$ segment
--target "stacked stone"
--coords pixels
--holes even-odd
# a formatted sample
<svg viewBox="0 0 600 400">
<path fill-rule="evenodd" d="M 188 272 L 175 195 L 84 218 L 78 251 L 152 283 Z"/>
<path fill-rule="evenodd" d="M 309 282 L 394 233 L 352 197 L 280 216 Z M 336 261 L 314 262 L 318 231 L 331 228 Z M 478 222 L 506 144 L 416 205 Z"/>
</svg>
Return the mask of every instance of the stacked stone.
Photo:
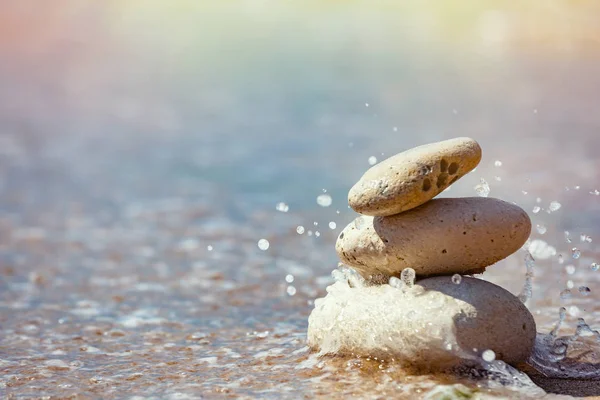
<svg viewBox="0 0 600 400">
<path fill-rule="evenodd" d="M 387 283 L 391 277 L 400 277 L 403 270 L 410 268 L 415 271 L 418 284 L 429 290 L 436 290 L 469 304 L 470 309 L 448 310 L 458 314 L 468 312 L 477 316 L 476 320 L 469 320 L 462 325 L 459 319 L 455 322 L 458 336 L 464 346 L 481 352 L 487 349 L 493 350 L 498 358 L 510 363 L 525 361 L 532 349 L 536 331 L 533 317 L 517 298 L 504 289 L 483 280 L 462 276 L 484 272 L 487 267 L 507 257 L 521 248 L 530 235 L 531 223 L 527 213 L 517 206 L 497 199 L 484 197 L 432 199 L 476 167 L 481 159 L 481 148 L 475 140 L 468 138 L 457 138 L 415 148 L 396 155 L 370 168 L 349 192 L 349 205 L 361 215 L 343 230 L 336 243 L 336 251 L 343 262 L 357 271 L 371 284 Z M 505 313 L 511 313 L 510 318 L 499 316 Z"/>
</svg>

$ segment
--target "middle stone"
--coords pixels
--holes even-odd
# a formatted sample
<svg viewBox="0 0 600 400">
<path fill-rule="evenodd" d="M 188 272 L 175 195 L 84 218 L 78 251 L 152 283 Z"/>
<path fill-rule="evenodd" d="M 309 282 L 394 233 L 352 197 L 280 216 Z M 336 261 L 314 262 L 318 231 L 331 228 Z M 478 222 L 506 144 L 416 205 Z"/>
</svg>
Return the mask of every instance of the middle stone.
<svg viewBox="0 0 600 400">
<path fill-rule="evenodd" d="M 531 222 L 526 212 L 516 205 L 492 198 L 472 197 L 474 198 L 452 198 L 434 199 L 416 208 L 397 215 L 382 217 L 361 216 L 347 226 L 340 235 L 336 243 L 336 250 L 342 262 L 354 268 L 366 278 L 377 275 L 398 276 L 404 268 L 412 268 L 420 276 L 482 273 L 486 267 L 509 256 L 523 246 L 531 233 Z"/>
</svg>

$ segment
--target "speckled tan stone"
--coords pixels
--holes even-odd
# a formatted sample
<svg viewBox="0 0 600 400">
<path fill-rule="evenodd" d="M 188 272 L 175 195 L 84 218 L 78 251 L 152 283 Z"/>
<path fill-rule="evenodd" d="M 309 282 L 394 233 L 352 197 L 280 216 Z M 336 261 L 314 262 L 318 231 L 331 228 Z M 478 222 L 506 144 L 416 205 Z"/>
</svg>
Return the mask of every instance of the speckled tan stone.
<svg viewBox="0 0 600 400">
<path fill-rule="evenodd" d="M 370 168 L 350 190 L 348 198 L 349 205 L 357 212 L 365 215 L 380 216 L 389 216 L 409 210 L 427 202 L 478 165 L 482 155 L 481 149 L 478 143 L 471 138 L 461 137 L 417 147 L 395 155 Z"/>
<path fill-rule="evenodd" d="M 530 235 L 531 223 L 527 213 L 518 206 L 493 198 L 472 197 L 470 198 L 455 198 L 435 199 L 417 208 L 394 216 L 382 217 L 361 216 L 347 226 L 339 236 L 336 245 L 336 251 L 343 262 L 359 271 L 366 278 L 378 274 L 398 276 L 404 268 L 413 268 L 419 276 L 463 274 L 481 273 L 489 266 L 517 251 L 525 242 Z"/>
</svg>

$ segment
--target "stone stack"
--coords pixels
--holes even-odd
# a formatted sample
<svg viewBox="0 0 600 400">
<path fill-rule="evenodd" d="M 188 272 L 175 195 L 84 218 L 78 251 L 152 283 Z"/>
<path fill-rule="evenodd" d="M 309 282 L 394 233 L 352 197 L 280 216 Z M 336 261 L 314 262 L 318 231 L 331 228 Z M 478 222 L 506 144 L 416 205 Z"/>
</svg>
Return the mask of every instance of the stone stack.
<svg viewBox="0 0 600 400">
<path fill-rule="evenodd" d="M 336 250 L 342 262 L 358 271 L 370 285 L 387 284 L 392 277 L 400 277 L 403 270 L 412 269 L 420 286 L 426 291 L 440 292 L 452 299 L 448 311 L 452 318 L 445 322 L 431 321 L 433 325 L 441 323 L 451 324 L 461 348 L 480 354 L 487 349 L 493 351 L 496 357 L 510 363 L 525 361 L 532 349 L 536 332 L 533 318 L 525 306 L 514 296 L 504 289 L 485 281 L 463 276 L 484 272 L 486 268 L 507 257 L 521 248 L 530 235 L 531 223 L 527 213 L 517 206 L 500 200 L 486 197 L 432 199 L 476 167 L 481 159 L 481 148 L 475 140 L 468 138 L 457 138 L 414 148 L 396 155 L 370 168 L 349 191 L 349 205 L 361 215 L 348 225 L 340 234 L 336 244 Z M 309 344 L 319 348 L 318 326 L 309 320 Z"/>
</svg>

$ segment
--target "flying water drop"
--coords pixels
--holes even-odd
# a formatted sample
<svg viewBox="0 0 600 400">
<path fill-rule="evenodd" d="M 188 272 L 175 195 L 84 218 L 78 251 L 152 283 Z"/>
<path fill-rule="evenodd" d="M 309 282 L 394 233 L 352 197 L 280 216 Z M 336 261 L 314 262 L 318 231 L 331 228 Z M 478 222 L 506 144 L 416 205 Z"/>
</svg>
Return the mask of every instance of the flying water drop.
<svg viewBox="0 0 600 400">
<path fill-rule="evenodd" d="M 532 281 L 534 274 L 535 261 L 530 251 L 526 251 L 524 260 L 526 265 L 526 272 L 524 285 L 522 290 L 518 297 L 521 302 L 525 303 L 532 297 L 532 293 L 533 289 Z"/>
<path fill-rule="evenodd" d="M 286 213 L 289 211 L 289 207 L 286 203 L 282 202 L 278 202 L 276 206 L 276 210 L 281 212 Z"/>
<path fill-rule="evenodd" d="M 567 265 L 565 268 L 565 272 L 566 270 L 567 274 L 572 275 L 575 273 L 576 269 L 574 265 Z"/>
<path fill-rule="evenodd" d="M 572 296 L 571 290 L 569 289 L 564 289 L 564 290 L 560 292 L 560 298 L 563 300 L 570 299 Z"/>
<path fill-rule="evenodd" d="M 316 200 L 318 205 L 322 207 L 329 207 L 332 203 L 332 199 L 330 195 L 326 194 L 322 194 L 318 196 Z"/>
<path fill-rule="evenodd" d="M 490 349 L 483 351 L 482 356 L 483 360 L 487 362 L 491 362 L 495 360 L 496 356 L 495 352 L 492 350 L 488 350 Z"/>
<path fill-rule="evenodd" d="M 391 277 L 389 280 L 389 285 L 392 287 L 399 289 L 401 288 L 403 284 L 401 280 L 399 278 L 395 277 Z"/>
<path fill-rule="evenodd" d="M 416 274 L 414 269 L 410 268 L 407 268 L 401 271 L 401 279 L 405 286 L 412 288 L 415 282 Z"/>
<path fill-rule="evenodd" d="M 591 292 L 590 288 L 586 286 L 580 286 L 578 289 L 579 293 L 584 296 L 588 296 Z"/>
<path fill-rule="evenodd" d="M 549 206 L 549 211 L 552 212 L 558 211 L 561 208 L 562 204 L 556 201 L 552 201 Z"/>
<path fill-rule="evenodd" d="M 268 240 L 266 239 L 260 239 L 258 242 L 258 246 L 260 250 L 265 251 L 269 248 L 270 244 Z"/>
<path fill-rule="evenodd" d="M 490 192 L 490 189 L 489 185 L 485 179 L 481 178 L 480 183 L 475 186 L 475 190 L 477 194 L 481 197 L 488 197 Z"/>
</svg>

